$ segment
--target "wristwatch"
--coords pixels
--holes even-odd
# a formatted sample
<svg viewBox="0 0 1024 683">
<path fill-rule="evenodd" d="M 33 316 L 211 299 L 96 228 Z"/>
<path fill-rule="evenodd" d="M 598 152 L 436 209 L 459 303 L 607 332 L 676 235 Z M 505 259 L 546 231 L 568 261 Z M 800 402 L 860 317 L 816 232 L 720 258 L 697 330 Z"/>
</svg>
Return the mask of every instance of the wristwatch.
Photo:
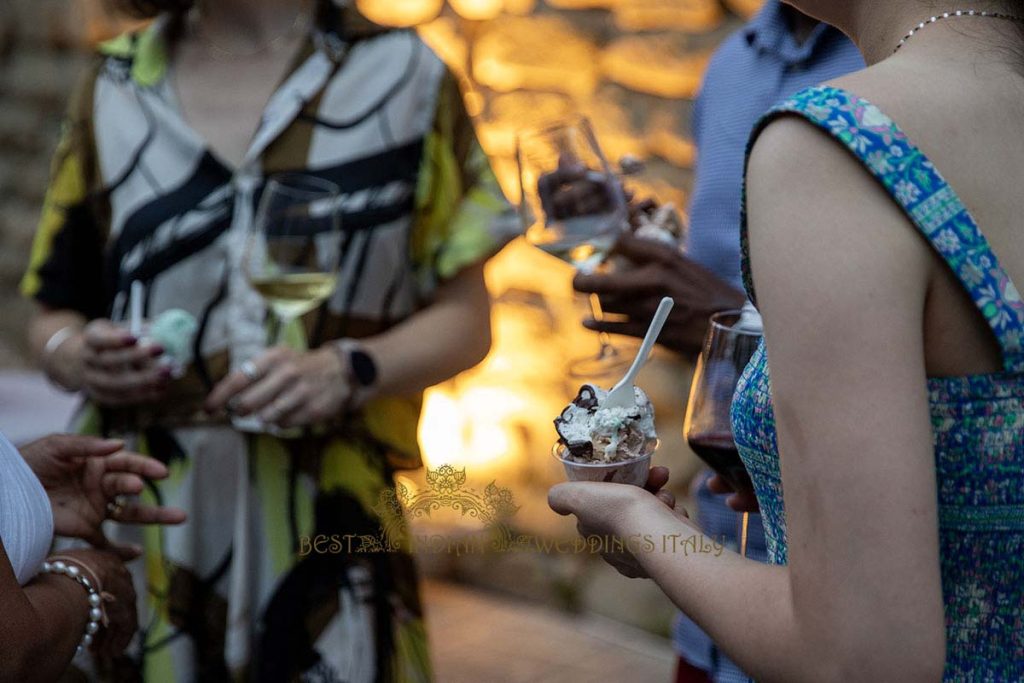
<svg viewBox="0 0 1024 683">
<path fill-rule="evenodd" d="M 351 385 L 354 401 L 357 405 L 371 393 L 378 379 L 378 371 L 376 362 L 370 353 L 356 339 L 344 338 L 334 342 L 335 347 L 339 354 Z"/>
</svg>

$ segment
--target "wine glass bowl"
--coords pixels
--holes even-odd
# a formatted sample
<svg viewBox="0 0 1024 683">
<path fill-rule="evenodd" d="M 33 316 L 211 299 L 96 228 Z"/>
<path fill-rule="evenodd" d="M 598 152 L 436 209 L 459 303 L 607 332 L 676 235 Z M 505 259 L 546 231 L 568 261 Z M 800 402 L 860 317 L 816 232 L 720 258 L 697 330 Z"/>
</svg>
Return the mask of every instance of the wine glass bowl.
<svg viewBox="0 0 1024 683">
<path fill-rule="evenodd" d="M 738 493 L 753 493 L 753 485 L 734 442 L 731 420 L 731 406 L 739 379 L 762 339 L 762 332 L 745 329 L 741 323 L 743 311 L 723 311 L 711 317 L 704 345 L 696 365 L 684 422 L 684 433 L 691 450 L 727 482 Z M 741 554 L 745 555 L 747 530 L 749 515 L 743 512 L 741 533 Z"/>
<path fill-rule="evenodd" d="M 685 436 L 692 450 L 737 491 L 751 491 L 752 484 L 735 446 L 731 423 L 731 405 L 739 378 L 756 350 L 762 336 L 759 332 L 745 331 L 738 326 L 742 311 L 725 311 L 712 316 L 704 345 L 696 366 L 686 411 L 684 426 Z"/>
<path fill-rule="evenodd" d="M 332 294 L 337 284 L 342 249 L 338 203 L 339 189 L 334 183 L 311 176 L 289 174 L 272 177 L 268 182 L 260 202 L 243 261 L 246 276 L 250 284 L 264 299 L 282 328 L 301 316 L 316 308 Z"/>
<path fill-rule="evenodd" d="M 573 122 L 555 125 L 545 129 L 520 135 L 517 147 L 521 194 L 520 213 L 527 240 L 532 244 L 583 271 L 592 270 L 604 259 L 625 227 L 628 216 L 627 204 L 621 183 L 605 157 L 587 119 L 581 118 Z"/>
<path fill-rule="evenodd" d="M 535 246 L 586 273 L 593 272 L 602 264 L 628 225 L 628 205 L 622 184 L 602 151 L 588 119 L 581 117 L 572 121 L 520 134 L 517 141 L 517 157 L 521 195 L 519 209 L 526 239 Z M 571 377 L 587 379 L 610 375 L 623 369 L 628 361 L 612 345 L 609 334 L 601 332 L 599 336 L 600 348 L 596 356 L 573 359 L 569 365 Z M 592 317 L 599 321 L 604 319 L 597 295 L 591 295 L 588 300 Z"/>
</svg>

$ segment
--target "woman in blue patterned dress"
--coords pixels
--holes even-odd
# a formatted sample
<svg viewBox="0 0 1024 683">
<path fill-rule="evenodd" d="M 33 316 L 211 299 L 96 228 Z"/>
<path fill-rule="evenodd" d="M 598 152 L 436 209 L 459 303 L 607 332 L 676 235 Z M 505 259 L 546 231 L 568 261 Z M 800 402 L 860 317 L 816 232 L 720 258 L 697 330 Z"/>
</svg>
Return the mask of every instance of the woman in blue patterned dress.
<svg viewBox="0 0 1024 683">
<path fill-rule="evenodd" d="M 576 514 L 587 532 L 664 535 L 655 552 L 609 558 L 626 574 L 650 576 L 745 669 L 760 681 L 1021 681 L 1024 677 L 1024 307 L 1012 280 L 1024 280 L 1023 195 L 1024 145 L 1024 2 L 977 2 L 968 7 L 914 0 L 805 0 L 793 5 L 844 30 L 861 48 L 870 68 L 829 85 L 806 90 L 771 111 L 755 129 L 748 158 L 744 265 L 748 291 L 765 316 L 766 340 L 740 382 L 733 408 L 735 439 L 755 485 L 769 543 L 770 567 L 727 553 L 694 553 L 684 539 L 695 531 L 683 517 L 641 489 L 605 484 L 567 484 L 552 490 L 551 505 L 562 514 Z"/>
</svg>

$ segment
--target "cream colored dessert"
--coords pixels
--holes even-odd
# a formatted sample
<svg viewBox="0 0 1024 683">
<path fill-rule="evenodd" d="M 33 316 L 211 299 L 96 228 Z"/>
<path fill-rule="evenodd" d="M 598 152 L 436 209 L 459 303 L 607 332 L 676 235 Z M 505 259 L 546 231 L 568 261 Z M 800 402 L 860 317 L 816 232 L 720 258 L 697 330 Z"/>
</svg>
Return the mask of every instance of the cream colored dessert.
<svg viewBox="0 0 1024 683">
<path fill-rule="evenodd" d="M 634 388 L 635 402 L 630 408 L 612 407 L 601 407 L 609 392 L 590 384 L 584 384 L 577 396 L 554 421 L 561 443 L 565 445 L 567 451 L 565 459 L 581 463 L 613 463 L 627 461 L 641 456 L 650 444 L 657 439 L 655 427 L 653 406 L 644 391 L 638 387 Z"/>
</svg>

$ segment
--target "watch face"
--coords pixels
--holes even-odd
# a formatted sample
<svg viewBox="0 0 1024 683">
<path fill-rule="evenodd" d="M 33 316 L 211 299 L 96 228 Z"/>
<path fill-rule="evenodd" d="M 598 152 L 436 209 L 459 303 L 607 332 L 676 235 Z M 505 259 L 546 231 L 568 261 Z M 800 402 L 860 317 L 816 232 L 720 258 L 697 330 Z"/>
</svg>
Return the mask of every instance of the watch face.
<svg viewBox="0 0 1024 683">
<path fill-rule="evenodd" d="M 365 351 L 359 350 L 353 350 L 350 355 L 350 360 L 353 374 L 359 383 L 364 387 L 370 386 L 375 382 L 377 375 L 377 371 L 376 366 L 373 360 Z"/>
</svg>

